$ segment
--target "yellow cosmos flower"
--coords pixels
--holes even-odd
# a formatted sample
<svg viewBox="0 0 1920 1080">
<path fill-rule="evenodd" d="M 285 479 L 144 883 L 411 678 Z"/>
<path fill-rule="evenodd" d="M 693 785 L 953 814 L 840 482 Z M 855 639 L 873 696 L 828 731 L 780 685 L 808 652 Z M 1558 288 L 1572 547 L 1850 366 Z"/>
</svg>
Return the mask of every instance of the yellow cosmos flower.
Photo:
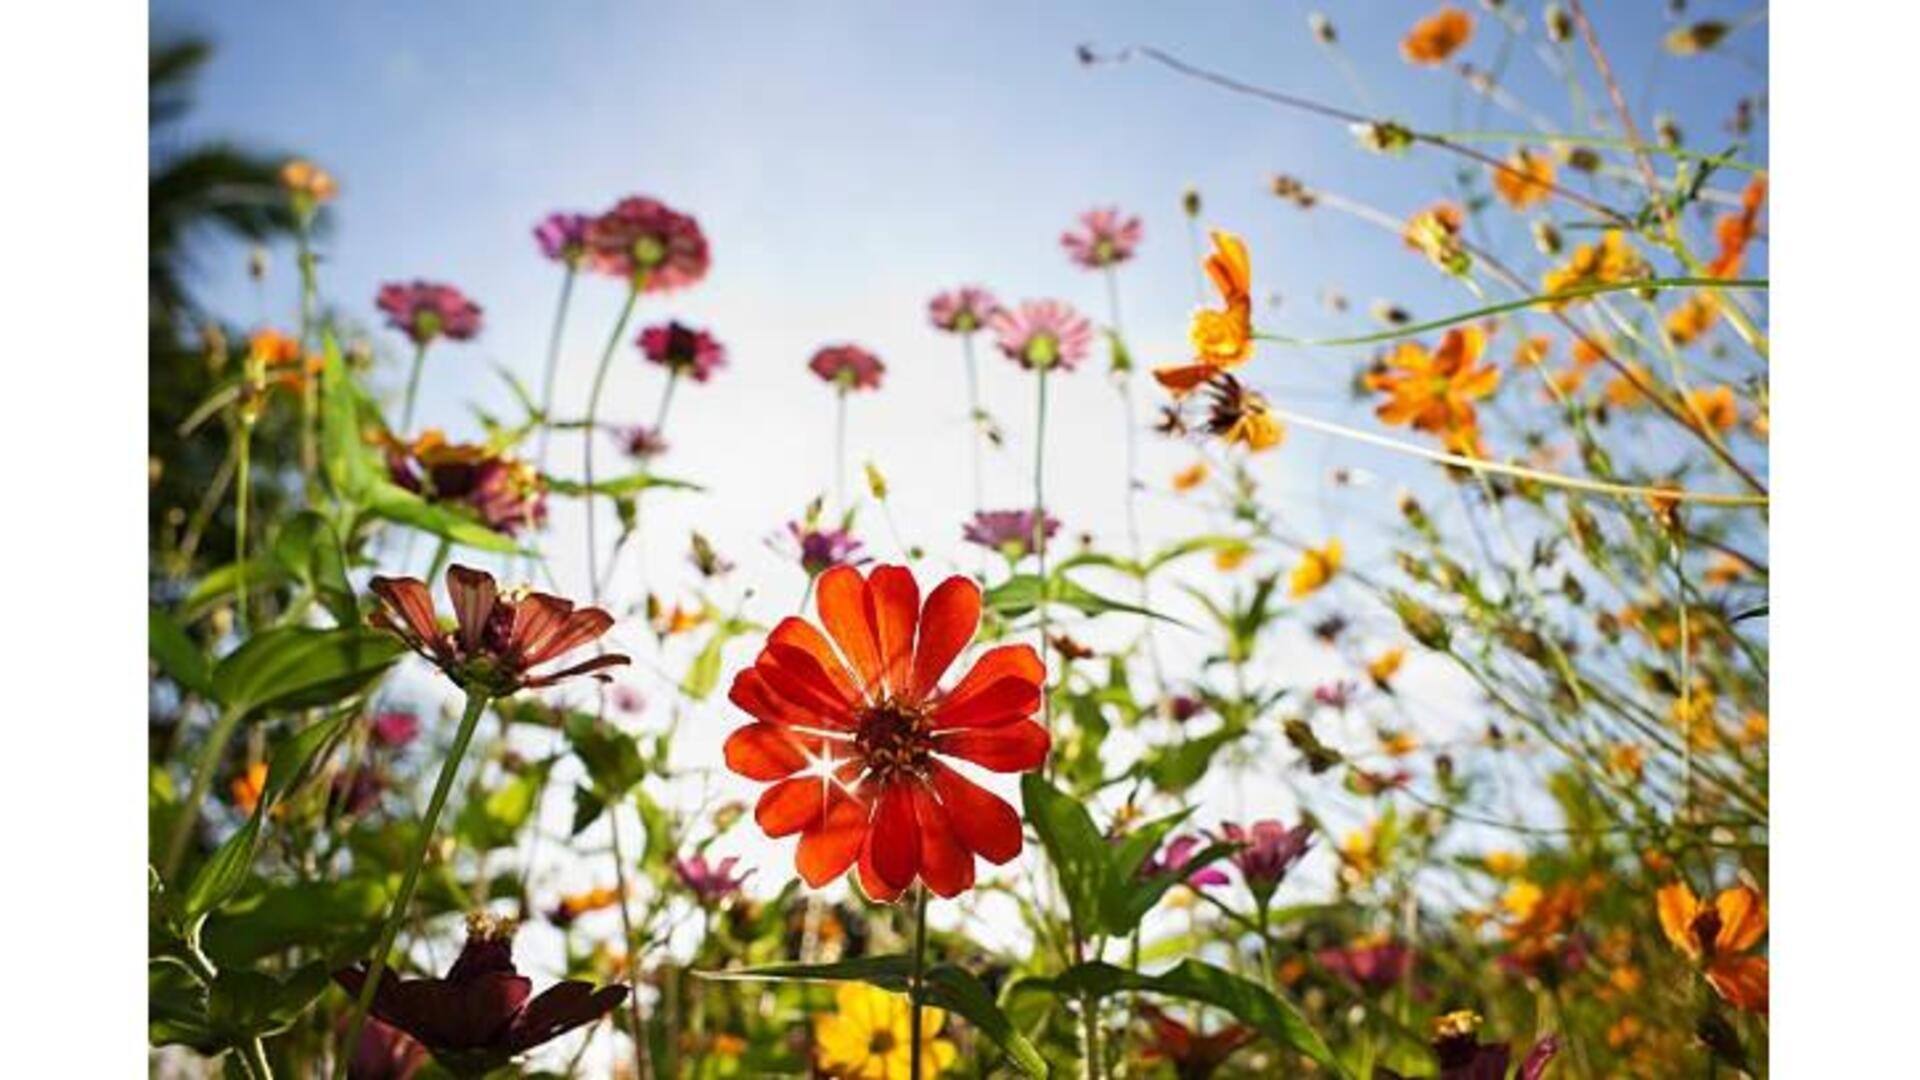
<svg viewBox="0 0 1920 1080">
<path fill-rule="evenodd" d="M 1701 338 L 1717 322 L 1720 312 L 1720 302 L 1709 293 L 1691 294 L 1669 313 L 1665 321 L 1665 329 L 1676 346 L 1685 347 Z"/>
<path fill-rule="evenodd" d="M 1538 908 L 1545 896 L 1545 892 L 1539 884 L 1523 879 L 1515 882 L 1506 890 L 1500 901 L 1501 908 L 1516 920 L 1524 921 L 1530 917 Z"/>
<path fill-rule="evenodd" d="M 1694 389 L 1687 394 L 1686 401 L 1690 413 L 1700 421 L 1720 432 L 1729 431 L 1739 424 L 1738 404 L 1731 387 L 1721 385 L 1712 387 Z"/>
<path fill-rule="evenodd" d="M 1338 572 L 1343 560 L 1343 549 L 1339 539 L 1329 540 L 1324 548 L 1307 550 L 1302 553 L 1302 560 L 1291 573 L 1289 583 L 1289 594 L 1296 599 L 1303 598 L 1323 588 Z"/>
<path fill-rule="evenodd" d="M 1207 464 L 1203 460 L 1175 473 L 1171 482 L 1173 490 L 1182 493 L 1192 491 L 1205 483 L 1210 474 Z"/>
<path fill-rule="evenodd" d="M 1765 1014 L 1768 1007 L 1768 962 L 1766 957 L 1747 955 L 1766 934 L 1768 921 L 1765 901 L 1756 890 L 1742 884 L 1718 893 L 1710 903 L 1701 902 L 1684 882 L 1675 882 L 1657 891 L 1656 908 L 1660 924 L 1669 941 L 1690 960 L 1700 965 L 1715 992 L 1737 1007 Z"/>
<path fill-rule="evenodd" d="M 848 1080 L 911 1080 L 911 1035 L 910 1006 L 907 998 L 860 983 L 846 982 L 836 986 L 834 1014 L 816 1017 L 813 1024 L 817 1064 L 824 1075 Z M 943 1010 L 923 1006 L 921 1032 L 922 1064 L 928 1075 L 937 1075 L 952 1065 L 958 1055 L 954 1043 L 937 1037 L 946 1019 Z"/>
<path fill-rule="evenodd" d="M 1551 192 L 1556 173 L 1551 157 L 1521 147 L 1509 156 L 1501 166 L 1492 169 L 1492 183 L 1496 193 L 1502 200 L 1515 210 L 1524 210 L 1547 199 Z"/>
<path fill-rule="evenodd" d="M 1383 690 L 1390 690 L 1392 680 L 1404 663 L 1406 652 L 1405 647 L 1395 647 L 1386 651 L 1367 664 L 1367 673 L 1376 686 Z"/>
<path fill-rule="evenodd" d="M 1224 371 L 1239 366 L 1253 355 L 1253 331 L 1251 321 L 1251 258 L 1243 238 L 1222 230 L 1214 230 L 1211 234 L 1214 250 L 1204 262 L 1205 269 L 1221 298 L 1222 308 L 1195 311 L 1188 334 L 1194 353 L 1191 363 L 1154 368 L 1155 379 L 1177 396 L 1188 393 Z"/>
<path fill-rule="evenodd" d="M 1645 260 L 1629 243 L 1621 229 L 1606 230 L 1598 244 L 1582 244 L 1577 246 L 1564 264 L 1546 273 L 1541 281 L 1544 293 L 1558 293 L 1578 288 L 1628 282 L 1649 276 L 1651 271 Z M 1555 308 L 1578 302 L 1577 298 L 1556 303 Z"/>
</svg>

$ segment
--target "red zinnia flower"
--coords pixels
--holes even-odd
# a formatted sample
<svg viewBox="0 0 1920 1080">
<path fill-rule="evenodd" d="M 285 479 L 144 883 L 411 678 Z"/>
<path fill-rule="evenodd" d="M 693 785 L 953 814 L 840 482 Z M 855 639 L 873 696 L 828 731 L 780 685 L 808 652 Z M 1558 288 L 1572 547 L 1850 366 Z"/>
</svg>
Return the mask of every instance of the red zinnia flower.
<svg viewBox="0 0 1920 1080">
<path fill-rule="evenodd" d="M 891 901 L 919 880 L 941 897 L 955 896 L 974 884 L 974 855 L 1004 865 L 1023 847 L 1020 818 L 1011 806 L 940 760 L 951 755 L 998 773 L 1039 769 L 1051 745 L 1048 732 L 1031 718 L 1040 705 L 1046 671 L 1034 648 L 1023 644 L 992 647 L 953 688 L 941 692 L 939 679 L 974 637 L 981 611 L 981 591 L 971 580 L 953 575 L 932 591 L 923 609 L 914 575 L 900 566 L 880 566 L 867 577 L 847 566 L 827 570 L 818 580 L 818 612 L 827 634 L 793 616 L 776 626 L 754 664 L 736 676 L 728 698 L 756 719 L 730 736 L 724 749 L 729 768 L 750 779 L 773 783 L 756 805 L 755 819 L 770 838 L 800 834 L 795 867 L 810 886 L 821 887 L 857 864 L 861 887 L 873 899 Z"/>
<path fill-rule="evenodd" d="M 686 375 L 696 382 L 705 383 L 726 363 L 726 349 L 708 331 L 689 327 L 677 321 L 645 328 L 636 341 L 647 360 L 677 374 Z"/>
<path fill-rule="evenodd" d="M 534 676 L 530 669 L 598 639 L 613 625 L 613 617 L 601 608 L 575 608 L 573 602 L 544 593 L 516 590 L 502 594 L 491 574 L 456 564 L 447 571 L 446 582 L 458 625 L 452 630 L 441 629 L 427 585 L 418 579 L 375 576 L 369 585 L 383 606 L 370 617 L 374 625 L 394 633 L 462 687 L 476 687 L 500 698 L 522 689 L 544 687 L 569 677 L 629 663 L 625 655 L 605 654 L 556 672 Z"/>
<path fill-rule="evenodd" d="M 377 295 L 376 303 L 391 327 L 408 335 L 416 344 L 424 345 L 441 336 L 458 341 L 469 340 L 479 332 L 482 319 L 481 308 L 453 286 L 419 280 L 409 283 L 392 283 L 382 286 Z"/>
<path fill-rule="evenodd" d="M 809 361 L 809 369 L 824 381 L 833 384 L 844 392 L 851 390 L 878 390 L 885 370 L 885 364 L 872 353 L 856 345 L 845 344 L 820 348 Z"/>
<path fill-rule="evenodd" d="M 1245 1025 L 1233 1024 L 1211 1034 L 1200 1034 L 1154 1006 L 1142 1004 L 1137 1009 L 1152 1028 L 1153 1042 L 1141 1055 L 1148 1061 L 1166 1061 L 1180 1080 L 1205 1080 L 1219 1070 L 1236 1051 L 1255 1040 L 1257 1032 Z"/>
<path fill-rule="evenodd" d="M 588 263 L 597 271 L 626 279 L 643 292 L 659 292 L 692 285 L 704 278 L 710 263 L 707 241 L 696 220 L 648 197 L 628 197 L 589 224 L 586 237 Z"/>
</svg>

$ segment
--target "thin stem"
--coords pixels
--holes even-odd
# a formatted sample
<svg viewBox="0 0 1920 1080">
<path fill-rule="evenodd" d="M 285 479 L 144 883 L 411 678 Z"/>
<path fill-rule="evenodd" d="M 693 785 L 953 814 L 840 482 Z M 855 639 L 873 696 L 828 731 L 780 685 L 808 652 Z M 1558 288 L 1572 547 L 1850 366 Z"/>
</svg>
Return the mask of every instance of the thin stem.
<svg viewBox="0 0 1920 1080">
<path fill-rule="evenodd" d="M 272 1080 L 273 1073 L 262 1042 L 258 1036 L 246 1038 L 239 1046 L 239 1051 L 249 1073 L 257 1080 Z"/>
<path fill-rule="evenodd" d="M 198 819 L 200 808 L 204 802 L 227 746 L 238 727 L 242 715 L 238 710 L 230 709 L 223 713 L 210 733 L 196 765 L 187 799 L 180 808 L 161 866 L 162 881 L 173 882 Z"/>
<path fill-rule="evenodd" d="M 834 440 L 835 450 L 834 478 L 835 504 L 843 513 L 846 508 L 846 442 L 848 390 L 843 385 L 838 391 L 836 397 L 835 430 Z"/>
<path fill-rule="evenodd" d="M 626 298 L 597 366 L 588 401 L 583 428 L 584 480 L 587 488 L 586 517 L 587 572 L 594 600 L 598 600 L 598 576 L 597 507 L 594 503 L 592 490 L 595 479 L 595 445 L 598 440 L 598 409 L 611 361 L 644 286 L 643 280 L 637 279 Z"/>
<path fill-rule="evenodd" d="M 977 366 L 972 333 L 964 333 L 961 337 L 967 385 L 968 398 L 973 500 L 976 514 L 984 509 L 983 465 L 981 447 L 984 436 L 982 428 L 984 416 L 981 410 Z"/>
<path fill-rule="evenodd" d="M 318 394 L 317 380 L 305 371 L 305 353 L 314 330 L 317 289 L 315 270 L 315 259 L 310 246 L 311 214 L 298 215 L 298 227 L 296 231 L 297 261 L 300 277 L 300 313 L 299 342 L 301 354 L 299 361 L 302 372 L 300 404 L 300 458 L 303 480 L 310 503 L 314 501 L 316 479 L 318 471 L 318 438 L 317 434 Z"/>
<path fill-rule="evenodd" d="M 570 300 L 577 270 L 570 262 L 565 272 L 550 334 L 540 402 L 541 424 L 536 453 L 536 469 L 545 473 L 552 427 L 552 407 L 564 327 L 570 307 Z"/>
<path fill-rule="evenodd" d="M 427 808 L 420 822 L 420 831 L 399 890 L 390 907 L 353 1011 L 333 1074 L 334 1080 L 344 1080 L 375 994 L 387 967 L 387 957 L 407 916 L 440 817 L 479 722 L 491 698 L 484 692 L 469 688 L 464 711 L 451 748 L 444 760 Z"/>
<path fill-rule="evenodd" d="M 1034 517 L 1032 543 L 1035 550 L 1040 584 L 1038 602 L 1039 654 L 1043 664 L 1043 671 L 1050 671 L 1049 616 L 1049 599 L 1045 485 L 1045 443 L 1050 362 L 1037 367 L 1037 407 L 1034 440 L 1033 488 L 1034 492 Z M 1051 731 L 1051 692 L 1050 677 L 1042 688 L 1043 722 Z"/>
<path fill-rule="evenodd" d="M 927 888 L 922 884 L 916 888 L 914 937 L 912 971 L 908 989 L 910 1008 L 910 1080 L 922 1080 L 922 1008 L 924 996 L 923 979 L 925 966 L 926 918 L 928 903 Z"/>
<path fill-rule="evenodd" d="M 401 432 L 403 436 L 411 434 L 416 400 L 427 348 L 427 342 L 418 342 L 416 346 L 403 401 Z"/>
<path fill-rule="evenodd" d="M 639 943 L 635 934 L 631 910 L 631 898 L 619 822 L 619 806 L 611 807 L 608 818 L 617 889 L 620 894 L 619 910 L 625 947 L 625 964 L 632 991 L 628 996 L 629 1014 L 633 1029 L 634 1060 L 637 1077 L 644 1078 L 651 1075 L 645 1010 L 640 997 L 641 983 L 639 961 Z"/>
<path fill-rule="evenodd" d="M 248 610 L 250 596 L 247 581 L 247 561 L 249 514 L 251 495 L 251 438 L 254 425 L 251 419 L 243 415 L 237 435 L 235 530 L 235 608 L 237 629 L 244 636 L 249 625 Z"/>
</svg>

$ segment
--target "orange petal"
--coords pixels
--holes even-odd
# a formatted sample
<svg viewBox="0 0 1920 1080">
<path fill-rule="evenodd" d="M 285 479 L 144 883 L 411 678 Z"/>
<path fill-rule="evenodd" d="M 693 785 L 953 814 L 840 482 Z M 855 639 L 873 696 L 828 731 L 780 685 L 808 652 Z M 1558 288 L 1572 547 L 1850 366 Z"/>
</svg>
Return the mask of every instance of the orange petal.
<svg viewBox="0 0 1920 1080">
<path fill-rule="evenodd" d="M 873 864 L 872 833 L 870 828 L 865 835 L 866 842 L 861 849 L 857 864 L 857 876 L 862 892 L 871 900 L 878 903 L 891 903 L 899 898 L 905 889 L 890 886 L 880 877 Z"/>
<path fill-rule="evenodd" d="M 817 608 L 822 624 L 856 676 L 863 690 L 871 691 L 879 686 L 882 666 L 871 595 L 867 582 L 855 568 L 838 565 L 822 574 L 817 583 Z"/>
<path fill-rule="evenodd" d="M 946 811 L 923 784 L 914 784 L 911 790 L 913 810 L 917 821 L 921 854 L 921 873 L 929 889 L 941 897 L 951 898 L 971 887 L 974 881 L 974 856 L 956 834 Z"/>
<path fill-rule="evenodd" d="M 941 678 L 954 660 L 972 639 L 977 629 L 981 611 L 981 591 L 971 579 L 955 575 L 943 581 L 928 597 L 921 615 L 909 695 L 918 700 L 924 700 L 936 689 Z"/>
<path fill-rule="evenodd" d="M 755 820 L 769 838 L 778 838 L 807 829 L 823 816 L 826 799 L 824 793 L 830 787 L 821 777 L 805 776 L 782 780 L 763 793 L 755 808 Z"/>
<path fill-rule="evenodd" d="M 911 572 L 900 566 L 881 566 L 874 569 L 868 579 L 877 640 L 880 654 L 882 680 L 888 691 L 899 696 L 907 691 L 914 658 L 915 639 L 920 603 L 918 586 Z"/>
<path fill-rule="evenodd" d="M 453 565 L 446 572 L 446 586 L 454 611 L 463 647 L 469 650 L 476 648 L 493 610 L 497 597 L 497 588 L 494 578 L 487 573 L 461 565 Z"/>
<path fill-rule="evenodd" d="M 893 782 L 883 787 L 875 807 L 867 842 L 874 870 L 883 883 L 891 889 L 904 890 L 912 884 L 921 867 L 920 829 L 914 813 L 911 785 L 905 782 Z"/>
<path fill-rule="evenodd" d="M 802 834 L 796 853 L 795 868 L 810 887 L 820 888 L 846 872 L 859 856 L 867 837 L 869 806 L 835 788 L 830 788 L 826 810 L 815 826 Z"/>
<path fill-rule="evenodd" d="M 1691 924 L 1699 906 L 1697 899 L 1685 882 L 1675 882 L 1658 890 L 1656 897 L 1656 906 L 1660 925 L 1671 943 L 1689 957 L 1696 959 L 1700 956 L 1699 944 L 1692 939 Z"/>
<path fill-rule="evenodd" d="M 1172 392 L 1177 396 L 1186 394 L 1204 384 L 1219 372 L 1214 365 L 1202 363 L 1189 364 L 1160 366 L 1153 369 L 1152 374 L 1162 387 Z"/>
<path fill-rule="evenodd" d="M 779 643 L 801 649 L 814 657 L 844 700 L 851 702 L 859 700 L 862 696 L 851 674 L 833 646 L 822 633 L 811 624 L 800 618 L 789 616 L 779 622 L 768 636 L 768 644 Z"/>
<path fill-rule="evenodd" d="M 428 643 L 435 641 L 439 633 L 437 620 L 429 590 L 423 582 L 410 578 L 393 578 L 377 576 L 370 581 L 370 588 L 393 613 L 400 617 L 405 630 L 421 642 Z"/>
<path fill-rule="evenodd" d="M 1018 813 L 1001 798 L 943 763 L 933 762 L 930 779 L 956 832 L 969 849 L 996 865 L 1006 863 L 1019 854 L 1022 846 L 1022 830 Z"/>
<path fill-rule="evenodd" d="M 999 645 L 982 653 L 970 671 L 940 700 L 939 709 L 959 707 L 968 699 L 1005 678 L 1019 678 L 1037 685 L 1044 684 L 1046 673 L 1039 656 L 1029 644 Z"/>
<path fill-rule="evenodd" d="M 736 773 L 749 779 L 760 781 L 771 781 L 783 779 L 804 768 L 807 762 L 807 755 L 802 743 L 787 730 L 775 724 L 756 722 L 734 731 L 725 742 L 723 752 L 727 766 Z"/>
<path fill-rule="evenodd" d="M 962 729 L 933 735 L 934 750 L 938 753 L 960 758 L 997 772 L 1023 772 L 1037 769 L 1044 763 L 1051 741 L 1048 732 L 1039 724 L 1025 719 L 997 727 L 980 729 Z"/>
<path fill-rule="evenodd" d="M 984 689 L 961 698 L 951 699 L 936 704 L 929 718 L 929 730 L 940 731 L 961 728 L 987 728 L 996 727 L 1032 716 L 1041 704 L 1041 691 L 1039 686 L 1026 678 L 1015 676 L 1000 679 Z"/>
<path fill-rule="evenodd" d="M 1728 956 L 1715 959 L 1706 972 L 1709 983 L 1720 996 L 1737 1007 L 1765 1015 L 1768 1011 L 1769 997 L 1769 965 L 1766 957 L 1750 956 Z"/>
<path fill-rule="evenodd" d="M 830 726 L 849 727 L 853 723 L 848 705 L 819 664 L 809 653 L 780 644 L 769 644 L 755 664 L 768 690 L 797 709 L 817 716 Z"/>
<path fill-rule="evenodd" d="M 1744 884 L 1719 892 L 1714 902 L 1721 926 L 1715 942 L 1715 953 L 1736 953 L 1748 951 L 1766 934 L 1768 921 L 1765 903 L 1759 893 Z"/>
</svg>

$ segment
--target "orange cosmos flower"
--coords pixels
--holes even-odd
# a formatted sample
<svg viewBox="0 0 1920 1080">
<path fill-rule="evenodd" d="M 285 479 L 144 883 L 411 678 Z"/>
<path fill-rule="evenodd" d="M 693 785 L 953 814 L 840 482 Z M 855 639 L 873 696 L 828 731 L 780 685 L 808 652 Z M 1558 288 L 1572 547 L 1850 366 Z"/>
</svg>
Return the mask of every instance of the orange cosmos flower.
<svg viewBox="0 0 1920 1080">
<path fill-rule="evenodd" d="M 1645 403 L 1646 399 L 1639 385 L 1651 385 L 1652 375 L 1644 366 L 1636 362 L 1628 361 L 1625 366 L 1639 382 L 1625 374 L 1617 375 L 1608 381 L 1603 391 L 1603 395 L 1608 405 L 1619 408 L 1632 408 Z"/>
<path fill-rule="evenodd" d="M 1477 446 L 1477 415 L 1472 403 L 1491 394 L 1499 386 L 1499 368 L 1479 363 L 1485 344 L 1485 333 L 1477 326 L 1450 329 L 1433 352 L 1416 341 L 1406 341 L 1397 346 L 1378 370 L 1368 372 L 1363 381 L 1368 389 L 1387 394 L 1389 399 L 1378 406 L 1375 414 L 1388 425 L 1405 425 L 1445 437 L 1453 444 Z"/>
<path fill-rule="evenodd" d="M 1685 882 L 1675 882 L 1657 891 L 1656 906 L 1661 927 L 1671 943 L 1702 969 L 1715 992 L 1738 1008 L 1765 1014 L 1768 1008 L 1768 959 L 1763 956 L 1747 955 L 1767 933 L 1767 914 L 1764 899 L 1754 889 L 1741 884 L 1718 893 L 1710 904 L 1701 902 Z"/>
<path fill-rule="evenodd" d="M 1401 42 L 1401 53 L 1406 62 L 1433 67 L 1444 62 L 1469 41 L 1473 31 L 1473 20 L 1467 12 L 1449 5 L 1443 7 L 1415 24 Z"/>
<path fill-rule="evenodd" d="M 803 619 L 789 616 L 774 628 L 754 663 L 735 678 L 728 698 L 755 719 L 729 736 L 724 751 L 728 768 L 749 779 L 772 783 L 756 804 L 755 820 L 770 838 L 800 834 L 795 867 L 810 887 L 823 886 L 856 866 L 861 888 L 874 900 L 893 901 L 918 880 L 943 898 L 958 895 L 974 883 L 976 855 L 1001 865 L 1021 852 L 1021 824 L 1015 809 L 941 760 L 952 756 L 996 772 L 1027 772 L 1041 767 L 1051 744 L 1048 732 L 1031 718 L 1040 706 L 1046 675 L 1041 658 L 1028 644 L 989 648 L 957 684 L 942 692 L 939 680 L 975 635 L 981 612 L 981 590 L 966 577 L 948 577 L 922 602 L 912 573 L 899 566 L 879 566 L 868 576 L 843 565 L 819 576 L 817 609 L 825 634 Z"/>
<path fill-rule="evenodd" d="M 1220 309 L 1202 309 L 1194 313 L 1188 334 L 1195 353 L 1189 364 L 1164 366 L 1154 369 L 1155 379 L 1177 396 L 1188 393 L 1220 373 L 1244 363 L 1253 353 L 1251 314 L 1251 278 L 1250 257 L 1245 242 L 1239 236 L 1219 229 L 1211 232 L 1214 250 L 1203 263 L 1224 304 Z"/>
<path fill-rule="evenodd" d="M 1524 210 L 1546 199 L 1551 193 L 1556 170 L 1550 157 L 1522 147 L 1518 149 L 1499 167 L 1492 167 L 1492 184 L 1499 197 L 1515 210 Z"/>
<path fill-rule="evenodd" d="M 262 761 L 250 764 L 244 773 L 234 779 L 229 788 L 234 805 L 244 814 L 250 815 L 254 812 L 263 796 L 268 774 L 268 765 Z"/>
<path fill-rule="evenodd" d="M 1206 426 L 1208 431 L 1219 436 L 1227 443 L 1243 445 L 1255 454 L 1278 446 L 1285 438 L 1285 429 L 1272 414 L 1268 404 L 1262 395 L 1245 387 L 1232 376 L 1222 374 L 1210 384 L 1211 404 Z"/>
<path fill-rule="evenodd" d="M 1513 360 L 1514 365 L 1518 367 L 1534 367 L 1544 362 L 1552 350 L 1552 339 L 1544 335 L 1534 335 L 1523 339 L 1517 348 Z"/>
<path fill-rule="evenodd" d="M 1720 313 L 1720 302 L 1711 294 L 1697 293 L 1688 296 L 1673 310 L 1668 314 L 1664 324 L 1669 336 L 1676 346 L 1685 347 L 1702 337 L 1717 321 Z"/>
<path fill-rule="evenodd" d="M 1195 489 L 1204 484 L 1209 475 L 1209 469 L 1205 461 L 1200 461 L 1175 473 L 1171 482 L 1173 490 L 1184 493 Z"/>
<path fill-rule="evenodd" d="M 1343 562 L 1343 548 L 1339 539 L 1332 539 L 1321 549 L 1307 549 L 1302 552 L 1302 560 L 1292 571 L 1289 581 L 1289 595 L 1297 600 L 1322 589 L 1337 573 Z"/>
<path fill-rule="evenodd" d="M 1724 385 L 1711 387 L 1694 389 L 1687 394 L 1686 401 L 1690 413 L 1700 421 L 1720 432 L 1729 431 L 1740 423 L 1738 404 L 1731 388 Z"/>
<path fill-rule="evenodd" d="M 1719 250 L 1715 259 L 1707 268 L 1708 277 L 1731 278 L 1738 275 L 1742 269 L 1746 249 L 1758 231 L 1758 214 L 1766 196 L 1768 183 L 1764 174 L 1754 178 L 1743 192 L 1741 210 L 1736 214 L 1722 216 L 1715 222 L 1715 235 Z"/>
<path fill-rule="evenodd" d="M 1629 245 L 1623 232 L 1617 228 L 1605 231 L 1600 244 L 1578 244 L 1566 263 L 1543 274 L 1542 289 L 1544 293 L 1554 294 L 1582 287 L 1628 282 L 1649 276 L 1651 268 L 1636 250 Z M 1576 298 L 1561 301 L 1553 305 L 1556 309 L 1585 298 Z"/>
<path fill-rule="evenodd" d="M 282 186 L 295 197 L 317 203 L 329 202 L 337 195 L 338 187 L 333 177 L 323 169 L 311 162 L 303 159 L 293 159 L 283 164 L 279 177 Z"/>
</svg>

